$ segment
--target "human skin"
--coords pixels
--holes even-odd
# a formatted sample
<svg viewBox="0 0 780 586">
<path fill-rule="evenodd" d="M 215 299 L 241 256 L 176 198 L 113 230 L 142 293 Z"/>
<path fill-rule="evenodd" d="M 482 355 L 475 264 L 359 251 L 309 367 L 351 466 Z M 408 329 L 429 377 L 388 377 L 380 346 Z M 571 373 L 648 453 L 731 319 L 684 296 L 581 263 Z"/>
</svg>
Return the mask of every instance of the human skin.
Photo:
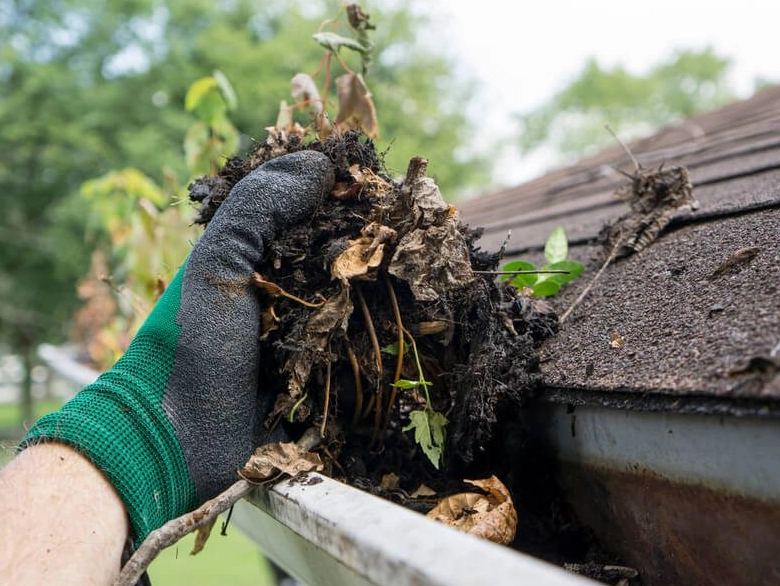
<svg viewBox="0 0 780 586">
<path fill-rule="evenodd" d="M 22 452 L 0 471 L 0 576 L 3 583 L 18 586 L 39 586 L 43 584 L 105 586 L 112 584 L 119 574 L 122 553 L 130 528 L 123 503 L 105 477 L 91 462 L 71 448 L 61 444 L 46 443 L 32 446 Z"/>
</svg>

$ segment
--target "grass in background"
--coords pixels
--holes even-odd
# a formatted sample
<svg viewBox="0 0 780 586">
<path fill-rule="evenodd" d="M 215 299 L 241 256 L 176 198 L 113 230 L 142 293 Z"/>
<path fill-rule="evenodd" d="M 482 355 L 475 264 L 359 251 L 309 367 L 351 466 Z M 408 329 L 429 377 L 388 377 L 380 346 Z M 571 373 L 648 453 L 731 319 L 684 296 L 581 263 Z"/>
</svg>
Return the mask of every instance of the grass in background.
<svg viewBox="0 0 780 586">
<path fill-rule="evenodd" d="M 276 583 L 268 563 L 254 544 L 236 529 L 229 527 L 227 536 L 219 535 L 220 520 L 202 552 L 195 556 L 189 555 L 194 542 L 194 535 L 189 535 L 177 544 L 163 551 L 151 565 L 149 573 L 153 586 L 275 586 Z"/>
<path fill-rule="evenodd" d="M 0 404 L 0 429 L 19 427 L 20 429 L 23 424 L 25 429 L 30 427 L 35 421 L 21 423 L 22 413 L 21 405 L 17 402 Z M 36 420 L 41 416 L 56 410 L 62 405 L 62 400 L 55 398 L 47 398 L 34 401 L 33 406 L 34 419 Z"/>
</svg>

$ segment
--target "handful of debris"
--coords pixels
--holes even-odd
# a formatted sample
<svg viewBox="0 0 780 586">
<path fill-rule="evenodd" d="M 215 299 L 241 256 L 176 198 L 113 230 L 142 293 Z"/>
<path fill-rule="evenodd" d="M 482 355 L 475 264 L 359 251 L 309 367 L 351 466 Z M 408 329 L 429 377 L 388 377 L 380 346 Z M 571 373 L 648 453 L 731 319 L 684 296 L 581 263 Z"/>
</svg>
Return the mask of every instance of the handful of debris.
<svg viewBox="0 0 780 586">
<path fill-rule="evenodd" d="M 278 397 L 265 425 L 285 425 L 293 435 L 312 424 L 321 430 L 327 472 L 338 472 L 349 481 L 358 478 L 376 481 L 387 471 L 419 481 L 485 471 L 499 412 L 512 412 L 522 405 L 536 384 L 534 344 L 557 327 L 556 315 L 538 310 L 528 297 L 478 272 L 495 270 L 501 255 L 485 253 L 473 245 L 480 233 L 461 224 L 457 209 L 444 201 L 434 180 L 426 176 L 427 160 L 412 158 L 405 178 L 400 183 L 387 175 L 371 141 L 357 131 L 350 131 L 304 145 L 302 136 L 272 130 L 269 138 L 246 158 L 229 160 L 217 177 L 201 179 L 191 186 L 191 198 L 203 204 L 199 221 L 206 224 L 233 185 L 251 170 L 274 156 L 307 148 L 327 154 L 336 169 L 336 187 L 311 222 L 276 236 L 265 263 L 253 277 L 263 302 L 261 379 Z"/>
</svg>

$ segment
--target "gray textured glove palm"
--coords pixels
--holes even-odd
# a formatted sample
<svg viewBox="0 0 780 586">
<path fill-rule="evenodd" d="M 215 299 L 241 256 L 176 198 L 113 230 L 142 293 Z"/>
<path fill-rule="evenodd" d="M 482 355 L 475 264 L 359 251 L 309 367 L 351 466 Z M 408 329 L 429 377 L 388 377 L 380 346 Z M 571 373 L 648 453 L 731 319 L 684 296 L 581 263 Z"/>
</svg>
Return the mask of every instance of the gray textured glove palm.
<svg viewBox="0 0 780 586">
<path fill-rule="evenodd" d="M 91 459 L 111 480 L 126 505 L 134 530 L 134 542 L 139 543 L 150 531 L 217 494 L 236 480 L 236 471 L 246 461 L 261 436 L 262 417 L 274 402 L 258 380 L 259 360 L 259 301 L 249 285 L 252 274 L 263 259 L 265 248 L 279 230 L 307 219 L 333 185 L 333 170 L 327 158 L 318 152 L 304 151 L 270 160 L 237 183 L 216 213 L 199 242 L 138 333 L 125 355 L 110 369 L 57 412 L 41 419 L 24 441 L 57 440 L 71 445 Z"/>
</svg>

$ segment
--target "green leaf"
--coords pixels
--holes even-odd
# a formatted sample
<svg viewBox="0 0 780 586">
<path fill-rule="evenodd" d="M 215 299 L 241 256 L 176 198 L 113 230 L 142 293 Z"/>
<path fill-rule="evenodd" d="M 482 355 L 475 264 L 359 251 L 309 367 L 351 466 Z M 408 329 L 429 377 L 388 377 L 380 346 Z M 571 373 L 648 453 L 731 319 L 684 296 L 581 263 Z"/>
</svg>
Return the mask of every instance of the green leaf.
<svg viewBox="0 0 780 586">
<path fill-rule="evenodd" d="M 333 52 L 338 52 L 341 47 L 345 47 L 354 50 L 361 54 L 365 54 L 369 51 L 364 45 L 353 39 L 330 32 L 320 32 L 312 35 L 312 38 L 323 47 Z"/>
<path fill-rule="evenodd" d="M 431 409 L 413 411 L 409 413 L 410 423 L 402 429 L 408 431 L 413 429 L 415 433 L 415 441 L 421 448 L 433 465 L 438 469 L 443 452 L 446 435 L 446 425 L 449 423 L 444 415 Z"/>
<path fill-rule="evenodd" d="M 210 173 L 210 167 L 207 154 L 209 146 L 210 134 L 208 126 L 202 122 L 195 122 L 188 130 L 185 136 L 183 145 L 185 153 L 186 164 L 194 175 Z"/>
<path fill-rule="evenodd" d="M 545 280 L 534 285 L 533 288 L 534 294 L 540 297 L 545 297 L 552 296 L 558 293 L 561 285 L 552 280 Z"/>
<path fill-rule="evenodd" d="M 421 386 L 427 387 L 432 386 L 432 382 L 425 380 L 416 380 L 414 381 L 406 379 L 400 379 L 393 385 L 397 388 L 404 389 L 413 389 L 417 388 Z"/>
<path fill-rule="evenodd" d="M 381 352 L 384 353 L 391 355 L 397 356 L 398 354 L 399 349 L 398 344 L 397 342 L 390 344 L 380 349 Z"/>
<path fill-rule="evenodd" d="M 519 275 L 503 275 L 502 278 L 505 281 L 510 281 L 511 285 L 519 289 L 524 287 L 533 285 L 538 279 L 538 275 L 532 274 L 523 274 Z M 501 271 L 531 271 L 536 270 L 536 266 L 529 262 L 520 260 L 508 263 L 502 267 Z"/>
<path fill-rule="evenodd" d="M 584 270 L 584 266 L 575 261 L 567 260 L 544 266 L 541 270 L 561 270 L 568 271 L 567 275 L 559 273 L 546 275 L 546 280 L 553 281 L 561 285 L 568 283 L 577 278 Z"/>
<path fill-rule="evenodd" d="M 219 87 L 218 81 L 213 77 L 204 77 L 197 80 L 190 85 L 185 97 L 185 111 L 193 111 L 199 106 L 207 94 L 208 94 Z"/>
<path fill-rule="evenodd" d="M 544 254 L 548 263 L 556 263 L 565 260 L 568 254 L 568 242 L 563 227 L 559 226 L 552 231 L 546 242 Z"/>
<path fill-rule="evenodd" d="M 235 91 L 232 85 L 224 74 L 219 70 L 214 70 L 213 76 L 217 83 L 228 108 L 231 111 L 236 109 L 238 105 L 238 99 Z"/>
</svg>

